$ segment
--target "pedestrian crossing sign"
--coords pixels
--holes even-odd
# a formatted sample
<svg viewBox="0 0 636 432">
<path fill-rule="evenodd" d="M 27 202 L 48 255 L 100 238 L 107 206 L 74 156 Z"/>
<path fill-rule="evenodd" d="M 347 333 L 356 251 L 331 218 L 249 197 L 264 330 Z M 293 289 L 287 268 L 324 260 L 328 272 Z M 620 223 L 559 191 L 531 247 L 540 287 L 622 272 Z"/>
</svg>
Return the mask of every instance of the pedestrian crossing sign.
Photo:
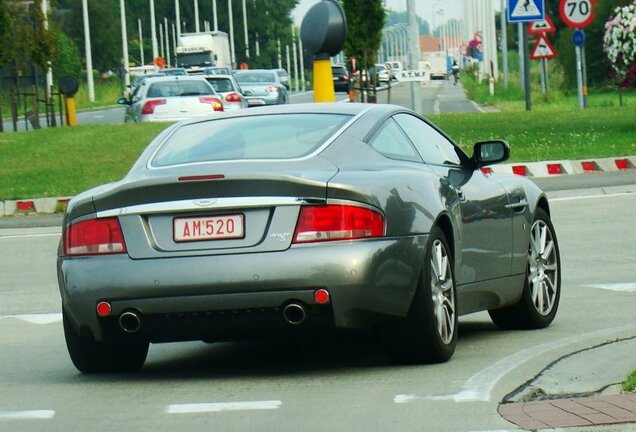
<svg viewBox="0 0 636 432">
<path fill-rule="evenodd" d="M 508 0 L 508 22 L 528 22 L 544 20 L 545 10 L 544 0 Z"/>
</svg>

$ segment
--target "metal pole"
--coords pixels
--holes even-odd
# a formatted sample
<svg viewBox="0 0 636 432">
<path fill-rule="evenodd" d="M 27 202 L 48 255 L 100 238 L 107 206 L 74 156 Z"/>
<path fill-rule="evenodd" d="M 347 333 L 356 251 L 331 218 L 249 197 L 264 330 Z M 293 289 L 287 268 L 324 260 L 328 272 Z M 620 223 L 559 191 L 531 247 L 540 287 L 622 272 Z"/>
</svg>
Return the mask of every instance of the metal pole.
<svg viewBox="0 0 636 432">
<path fill-rule="evenodd" d="M 194 4 L 195 20 L 195 29 L 196 33 L 199 33 L 200 31 L 199 15 L 198 0 L 194 0 Z"/>
<path fill-rule="evenodd" d="M 52 72 L 51 63 L 49 60 L 46 75 L 46 87 L 45 91 L 47 103 L 51 97 L 51 90 L 53 83 L 53 79 Z M 44 19 L 44 29 L 48 31 L 49 26 L 48 25 L 48 0 L 42 0 L 41 7 L 42 12 Z"/>
<path fill-rule="evenodd" d="M 93 76 L 92 56 L 91 45 L 90 33 L 89 18 L 88 11 L 87 0 L 82 0 L 83 18 L 83 22 L 84 28 L 86 61 L 87 79 L 87 86 L 89 101 L 91 102 L 95 102 L 95 94 Z"/>
<path fill-rule="evenodd" d="M 519 68 L 520 82 L 520 86 L 523 91 L 525 88 L 525 69 L 526 57 L 523 56 L 526 50 L 524 47 L 524 40 L 527 46 L 527 40 L 524 36 L 524 30 L 523 23 L 518 23 L 518 38 L 519 44 L 518 49 L 520 61 Z"/>
<path fill-rule="evenodd" d="M 291 68 L 290 60 L 290 56 L 289 45 L 286 45 L 286 54 L 287 72 L 291 74 L 290 68 Z"/>
<path fill-rule="evenodd" d="M 278 64 L 278 68 L 281 69 L 282 67 L 282 54 L 280 38 L 278 39 L 277 40 L 277 52 Z"/>
<path fill-rule="evenodd" d="M 501 28 L 502 48 L 502 62 L 503 76 L 504 88 L 508 88 L 509 77 L 508 76 L 508 48 L 507 36 L 506 7 L 506 0 L 501 0 L 501 9 L 500 24 Z"/>
<path fill-rule="evenodd" d="M 175 11 L 176 31 L 177 39 L 180 40 L 181 36 L 181 28 L 180 9 L 180 5 L 179 0 L 175 0 Z"/>
<path fill-rule="evenodd" d="M 217 8 L 217 4 L 216 0 L 213 0 L 213 20 L 214 30 L 215 32 L 218 31 L 218 25 Z"/>
<path fill-rule="evenodd" d="M 301 86 L 301 88 L 303 92 L 306 90 L 304 69 L 305 71 L 304 62 L 304 52 L 301 38 L 298 39 L 299 43 L 300 63 Z"/>
<path fill-rule="evenodd" d="M 582 60 L 581 47 L 575 45 L 576 63 L 577 87 L 578 98 L 578 102 L 579 108 L 584 109 L 585 107 L 585 103 L 583 95 L 583 83 L 582 64 Z"/>
<path fill-rule="evenodd" d="M 420 55 L 419 38 L 419 28 L 417 24 L 415 5 L 415 0 L 407 0 L 407 10 L 410 46 L 409 55 L 409 63 L 411 64 L 411 68 L 415 68 L 418 63 Z M 417 113 L 421 113 L 422 109 L 421 100 L 419 92 L 419 83 L 412 81 L 411 84 L 411 108 Z"/>
<path fill-rule="evenodd" d="M 587 75 L 586 56 L 585 43 L 581 47 L 582 72 L 582 82 L 583 104 L 584 108 L 588 108 L 588 96 Z"/>
<path fill-rule="evenodd" d="M 243 14 L 244 35 L 245 43 L 245 48 L 246 58 L 250 58 L 249 44 L 248 37 L 247 15 L 246 8 L 246 0 L 242 0 Z"/>
<path fill-rule="evenodd" d="M 541 74 L 540 73 L 542 94 L 546 94 L 547 93 L 547 89 L 546 64 L 547 59 L 543 58 L 540 62 Z"/>
<path fill-rule="evenodd" d="M 141 19 L 138 19 L 138 27 L 139 39 L 140 57 L 140 61 L 142 66 L 145 65 L 144 54 L 143 41 L 142 26 Z"/>
<path fill-rule="evenodd" d="M 158 50 L 157 41 L 156 28 L 155 15 L 154 0 L 150 0 L 151 27 L 152 52 L 153 58 L 153 62 L 158 56 Z"/>
<path fill-rule="evenodd" d="M 230 31 L 230 39 L 231 55 L 231 59 L 232 67 L 235 68 L 236 66 L 235 48 L 234 43 L 234 32 L 233 15 L 232 0 L 228 0 L 229 27 Z"/>
<path fill-rule="evenodd" d="M 165 39 L 165 51 L 166 55 L 167 65 L 172 65 L 171 61 L 170 48 L 169 27 L 167 17 L 164 17 L 164 28 L 165 36 L 164 41 Z"/>
<path fill-rule="evenodd" d="M 295 37 L 293 25 L 292 23 L 292 41 L 293 63 L 294 85 L 294 90 L 297 94 L 299 90 L 298 76 L 297 57 L 297 53 Z"/>
<path fill-rule="evenodd" d="M 178 67 L 178 58 L 176 49 L 177 45 L 176 32 L 176 27 L 174 23 L 172 25 L 172 41 L 173 45 L 174 61 L 174 65 Z"/>
<path fill-rule="evenodd" d="M 531 111 L 531 88 L 530 84 L 529 63 L 528 59 L 529 55 L 528 51 L 528 41 L 527 24 L 521 23 L 522 31 L 523 50 L 524 78 L 525 103 L 526 111 Z"/>
<path fill-rule="evenodd" d="M 123 60 L 123 66 L 124 80 L 125 88 L 130 85 L 130 78 L 128 70 L 129 63 L 128 42 L 126 23 L 125 0 L 120 0 L 120 10 L 121 30 L 122 38 Z"/>
<path fill-rule="evenodd" d="M 165 59 L 164 41 L 164 37 L 163 26 L 161 22 L 159 24 L 159 46 L 160 56 Z"/>
</svg>

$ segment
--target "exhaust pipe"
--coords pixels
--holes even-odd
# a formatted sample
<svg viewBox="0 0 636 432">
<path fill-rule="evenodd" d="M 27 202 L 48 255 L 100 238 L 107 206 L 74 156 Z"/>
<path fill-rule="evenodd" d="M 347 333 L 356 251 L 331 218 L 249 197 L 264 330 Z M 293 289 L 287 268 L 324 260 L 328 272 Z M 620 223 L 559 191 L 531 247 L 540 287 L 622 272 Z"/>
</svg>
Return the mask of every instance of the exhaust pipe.
<svg viewBox="0 0 636 432">
<path fill-rule="evenodd" d="M 306 311 L 305 307 L 301 304 L 297 303 L 291 303 L 284 307 L 283 312 L 283 316 L 287 323 L 294 325 L 298 325 L 305 321 L 306 317 Z"/>
<path fill-rule="evenodd" d="M 135 333 L 139 331 L 141 327 L 141 321 L 139 316 L 135 312 L 129 311 L 121 314 L 119 318 L 119 322 L 120 326 L 124 332 L 129 333 Z"/>
</svg>

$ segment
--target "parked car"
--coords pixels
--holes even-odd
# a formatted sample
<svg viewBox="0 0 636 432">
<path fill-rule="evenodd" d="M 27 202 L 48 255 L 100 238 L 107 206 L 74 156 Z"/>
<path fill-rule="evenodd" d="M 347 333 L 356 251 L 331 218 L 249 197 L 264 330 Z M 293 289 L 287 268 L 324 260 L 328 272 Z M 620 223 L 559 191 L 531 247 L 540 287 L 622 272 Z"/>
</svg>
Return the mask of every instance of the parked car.
<svg viewBox="0 0 636 432">
<path fill-rule="evenodd" d="M 235 109 L 242 109 L 248 107 L 247 101 L 243 95 L 242 90 L 232 75 L 206 75 L 205 78 L 212 86 L 218 95 L 222 97 L 223 106 L 225 111 Z"/>
<path fill-rule="evenodd" d="M 211 85 L 201 76 L 166 76 L 143 79 L 130 98 L 120 98 L 117 103 L 127 106 L 124 122 L 166 121 L 176 121 L 188 118 L 207 115 L 223 110 L 222 98 L 216 93 Z"/>
<path fill-rule="evenodd" d="M 482 171 L 482 167 L 507 160 L 510 146 L 497 140 L 476 143 L 471 157 L 466 155 L 450 138 L 431 123 L 407 109 L 392 105 L 326 103 L 285 105 L 220 113 L 216 116 L 176 123 L 155 138 L 122 180 L 85 191 L 68 202 L 57 263 L 66 344 L 74 365 L 84 373 L 133 370 L 143 366 L 150 343 L 197 340 L 209 342 L 263 337 L 314 330 L 363 328 L 376 330 L 391 358 L 398 363 L 443 362 L 452 357 L 458 338 L 458 316 L 487 309 L 498 327 L 534 329 L 548 326 L 556 316 L 561 289 L 559 248 L 547 196 L 527 177 Z"/>
<path fill-rule="evenodd" d="M 390 75 L 388 70 L 385 65 L 386 64 L 375 64 L 373 69 L 372 71 L 372 75 L 377 73 L 377 77 L 378 81 L 387 83 L 390 79 Z"/>
<path fill-rule="evenodd" d="M 334 86 L 334 90 L 337 92 L 348 92 L 351 88 L 352 82 L 351 77 L 347 68 L 343 65 L 332 65 L 332 71 Z"/>
<path fill-rule="evenodd" d="M 256 106 L 280 104 L 286 104 L 289 102 L 287 89 L 276 72 L 272 70 L 258 69 L 251 70 L 236 70 L 235 77 L 241 88 L 249 106 Z"/>
</svg>

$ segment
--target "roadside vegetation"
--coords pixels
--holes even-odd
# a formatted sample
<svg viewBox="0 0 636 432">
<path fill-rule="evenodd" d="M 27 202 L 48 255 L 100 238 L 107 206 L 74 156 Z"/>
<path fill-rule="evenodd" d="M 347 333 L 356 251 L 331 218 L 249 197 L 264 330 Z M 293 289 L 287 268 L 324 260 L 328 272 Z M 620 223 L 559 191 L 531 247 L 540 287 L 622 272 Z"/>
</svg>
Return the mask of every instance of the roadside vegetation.
<svg viewBox="0 0 636 432">
<path fill-rule="evenodd" d="M 635 392 L 636 390 L 636 370 L 631 373 L 623 383 L 622 388 L 624 392 Z"/>
<path fill-rule="evenodd" d="M 91 125 L 45 129 L 28 132 L 0 134 L 0 155 L 1 165 L 0 200 L 63 196 L 72 196 L 90 187 L 117 180 L 124 176 L 134 161 L 145 147 L 167 124 L 149 123 L 145 124 Z M 636 102 L 633 107 L 610 107 L 573 110 L 564 116 L 562 110 L 546 110 L 492 113 L 448 114 L 429 117 L 470 154 L 474 143 L 478 141 L 498 138 L 506 140 L 511 144 L 511 162 L 568 159 L 577 159 L 632 155 L 636 154 Z"/>
</svg>

